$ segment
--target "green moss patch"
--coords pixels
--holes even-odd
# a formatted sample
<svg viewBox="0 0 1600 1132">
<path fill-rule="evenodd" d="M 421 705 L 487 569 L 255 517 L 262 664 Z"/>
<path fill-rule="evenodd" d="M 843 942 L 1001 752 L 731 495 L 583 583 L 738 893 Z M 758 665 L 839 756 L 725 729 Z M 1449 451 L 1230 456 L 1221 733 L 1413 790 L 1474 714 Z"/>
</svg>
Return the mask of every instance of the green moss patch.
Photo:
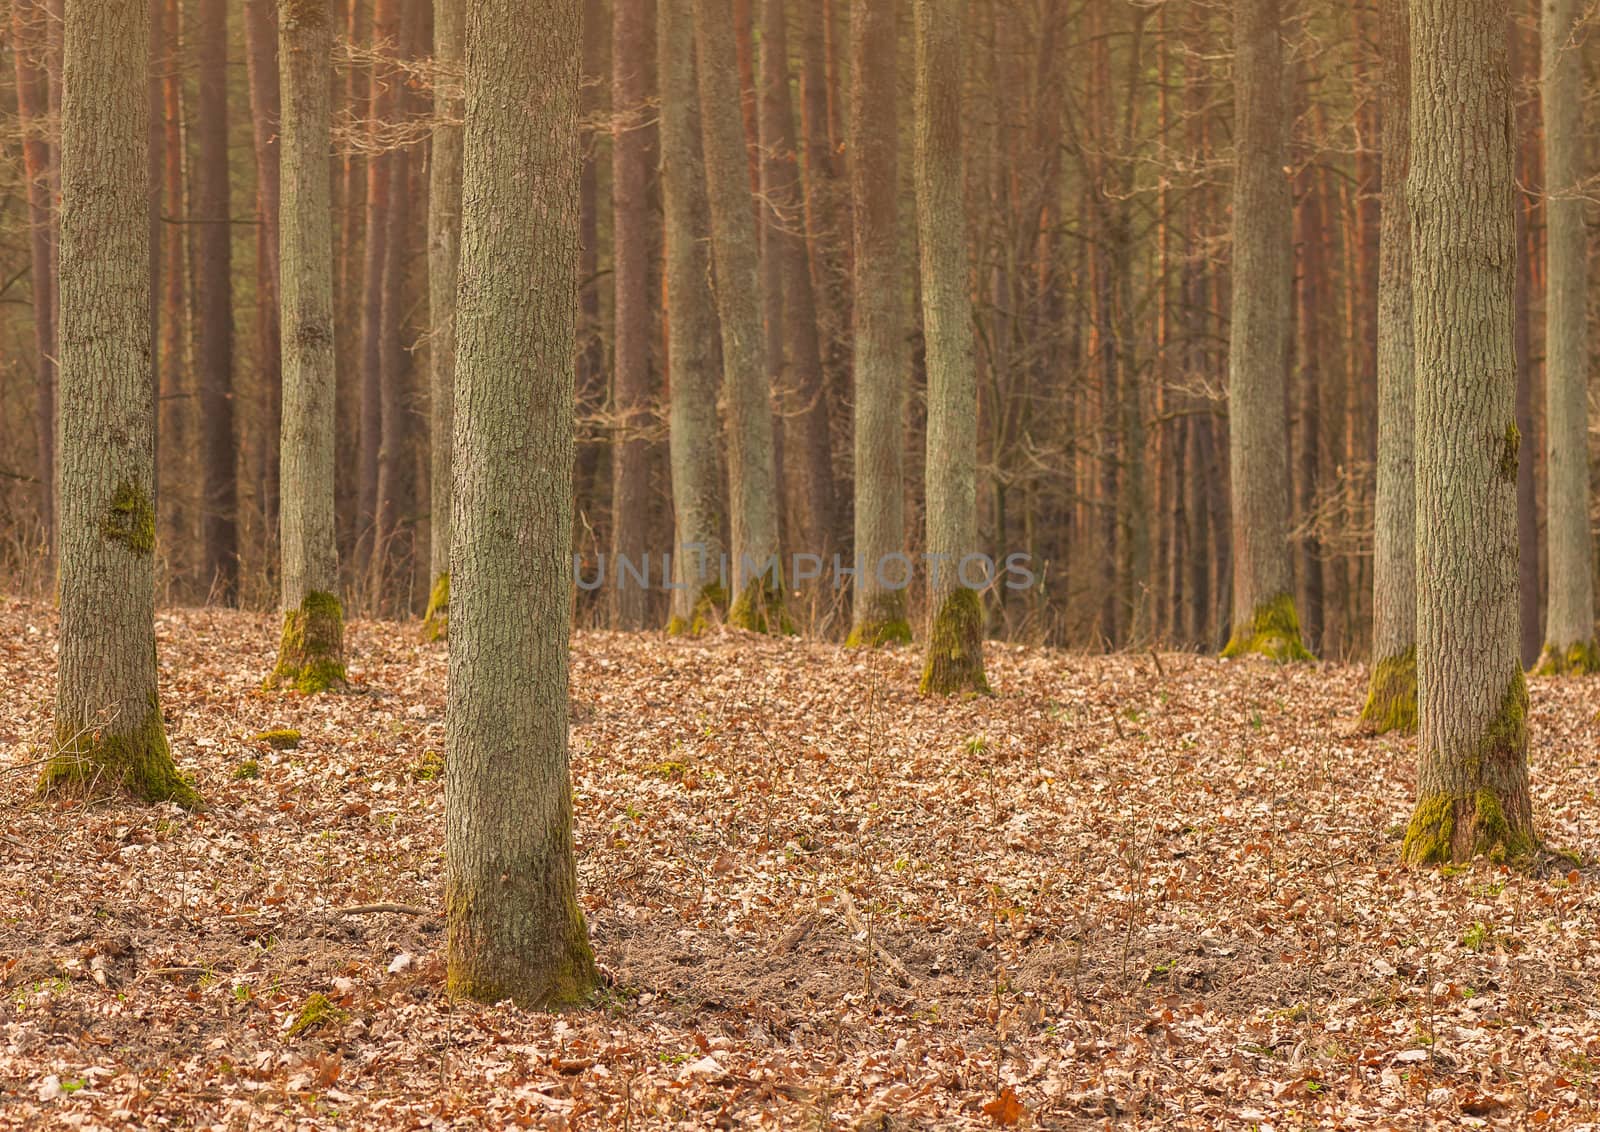
<svg viewBox="0 0 1600 1132">
<path fill-rule="evenodd" d="M 674 614 L 669 620 L 666 631 L 669 636 L 681 636 L 700 637 L 716 624 L 727 605 L 727 595 L 725 589 L 716 581 L 703 586 L 697 595 L 688 618 Z"/>
<path fill-rule="evenodd" d="M 440 574 L 432 587 L 422 626 L 424 640 L 435 641 L 445 639 L 448 633 L 450 582 L 450 575 L 448 571 Z"/>
<path fill-rule="evenodd" d="M 300 607 L 286 611 L 277 666 L 264 684 L 268 689 L 291 689 L 308 694 L 343 690 L 346 685 L 346 671 L 343 658 L 343 626 L 342 606 L 337 597 L 331 593 L 312 591 L 305 596 Z"/>
<path fill-rule="evenodd" d="M 982 601 L 975 590 L 959 587 L 946 597 L 932 624 L 926 661 L 919 688 L 921 695 L 946 695 L 966 693 L 993 694 L 984 673 L 982 647 L 984 634 Z"/>
<path fill-rule="evenodd" d="M 1373 668 L 1369 683 L 1369 694 L 1361 715 L 1361 722 L 1375 733 L 1397 732 L 1403 734 L 1415 734 L 1417 727 L 1417 669 L 1416 650 L 1414 645 L 1398 655 L 1382 658 Z"/>
<path fill-rule="evenodd" d="M 1264 656 L 1278 663 L 1315 660 L 1315 658 L 1303 645 L 1293 595 L 1282 593 L 1257 607 L 1248 622 L 1235 625 L 1232 636 L 1221 654 L 1225 659 L 1254 654 Z"/>
<path fill-rule="evenodd" d="M 846 640 L 846 648 L 874 648 L 913 643 L 913 636 L 908 620 L 902 618 L 897 620 L 864 622 L 853 626 Z"/>
<path fill-rule="evenodd" d="M 1544 649 L 1534 675 L 1558 677 L 1590 675 L 1600 671 L 1600 651 L 1594 639 L 1574 642 L 1564 648 L 1547 644 Z"/>
<path fill-rule="evenodd" d="M 348 1019 L 348 1013 L 337 1006 L 322 993 L 318 992 L 309 996 L 287 1030 L 289 1038 L 297 1037 L 315 1028 L 328 1024 L 337 1025 Z"/>
<path fill-rule="evenodd" d="M 106 795 L 119 790 L 139 800 L 149 802 L 172 801 L 186 809 L 202 809 L 203 802 L 191 783 L 178 772 L 170 753 L 159 709 L 153 701 L 137 727 L 125 732 L 107 729 L 70 734 L 58 729 L 54 753 L 44 767 L 38 787 L 41 796 L 60 792 L 84 798 Z"/>
<path fill-rule="evenodd" d="M 155 512 L 148 493 L 139 485 L 130 480 L 122 480 L 116 487 L 99 527 L 101 536 L 108 541 L 120 543 L 136 554 L 143 556 L 151 554 L 155 546 Z"/>
<path fill-rule="evenodd" d="M 1498 463 L 1498 473 L 1502 481 L 1509 484 L 1515 484 L 1517 477 L 1521 436 L 1516 424 L 1512 422 L 1507 425 L 1504 435 L 1501 454 Z"/>
<path fill-rule="evenodd" d="M 266 743 L 275 750 L 283 750 L 297 748 L 302 740 L 301 732 L 295 729 L 287 728 L 279 728 L 265 730 L 257 733 L 252 737 L 253 741 Z"/>
<path fill-rule="evenodd" d="M 765 576 L 750 580 L 728 611 L 727 621 L 730 626 L 765 634 L 795 634 L 797 630 L 785 607 L 781 586 L 771 584 Z"/>
</svg>

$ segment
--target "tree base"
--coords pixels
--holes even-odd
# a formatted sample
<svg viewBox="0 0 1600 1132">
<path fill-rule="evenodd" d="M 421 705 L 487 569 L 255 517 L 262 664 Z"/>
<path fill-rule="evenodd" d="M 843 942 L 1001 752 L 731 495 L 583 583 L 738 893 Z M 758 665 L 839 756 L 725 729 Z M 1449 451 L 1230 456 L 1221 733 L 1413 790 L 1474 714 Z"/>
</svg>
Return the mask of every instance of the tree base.
<svg viewBox="0 0 1600 1132">
<path fill-rule="evenodd" d="M 1408 735 L 1415 734 L 1417 727 L 1417 683 L 1416 650 L 1414 645 L 1401 654 L 1383 658 L 1374 666 L 1369 683 L 1369 694 L 1361 715 L 1361 723 L 1373 733 L 1397 732 Z"/>
<path fill-rule="evenodd" d="M 1545 644 L 1540 661 L 1534 671 L 1535 675 L 1560 677 L 1589 675 L 1600 672 L 1600 650 L 1594 640 L 1572 642 L 1564 648 L 1551 644 Z"/>
<path fill-rule="evenodd" d="M 203 808 L 203 801 L 191 783 L 180 774 L 172 760 L 158 706 L 153 703 L 143 722 L 130 733 L 112 734 L 103 732 L 64 734 L 58 730 L 55 751 L 42 772 L 37 791 L 42 796 L 59 793 L 86 798 L 104 796 L 119 790 L 140 801 L 155 803 L 170 801 L 190 810 Z"/>
<path fill-rule="evenodd" d="M 449 572 L 445 571 L 438 576 L 432 588 L 422 625 L 423 639 L 431 642 L 445 639 L 448 634 L 450 580 Z"/>
<path fill-rule="evenodd" d="M 1225 659 L 1254 654 L 1260 655 L 1279 663 L 1312 661 L 1316 658 L 1303 646 L 1293 595 L 1284 593 L 1256 607 L 1248 623 L 1236 625 L 1232 636 L 1220 655 Z"/>
<path fill-rule="evenodd" d="M 555 925 L 531 924 L 526 931 L 508 930 L 506 922 L 484 924 L 469 906 L 452 901 L 447 920 L 447 990 L 451 994 L 490 1004 L 508 1000 L 526 1009 L 553 1010 L 587 1005 L 602 982 L 588 938 L 585 920 L 574 899 Z M 489 942 L 497 936 L 518 940 L 518 945 L 497 949 Z M 556 939 L 549 939 L 549 927 L 555 928 Z M 541 910 L 531 910 L 525 914 L 537 916 Z M 504 920 L 504 912 L 494 918 Z"/>
<path fill-rule="evenodd" d="M 921 695 L 993 694 L 984 672 L 982 648 L 984 633 L 982 604 L 977 591 L 959 586 L 947 596 L 932 624 L 926 663 L 919 687 Z"/>
<path fill-rule="evenodd" d="M 328 592 L 312 591 L 305 596 L 300 607 L 286 612 L 277 665 L 264 684 L 267 689 L 291 689 L 306 694 L 345 690 L 346 670 L 343 658 L 343 626 L 342 605 L 337 597 Z"/>
<path fill-rule="evenodd" d="M 668 636 L 680 636 L 699 637 L 709 630 L 716 622 L 727 603 L 726 592 L 719 583 L 711 582 L 703 586 L 697 595 L 688 618 L 677 615 L 670 617 L 666 630 Z"/>
<path fill-rule="evenodd" d="M 728 611 L 727 623 L 732 627 L 765 634 L 795 635 L 797 630 L 785 607 L 781 589 L 767 584 L 763 578 L 756 578 L 748 583 Z"/>
<path fill-rule="evenodd" d="M 846 648 L 879 648 L 913 643 L 913 635 L 908 621 L 904 618 L 897 619 L 868 621 L 853 626 L 846 640 Z"/>
</svg>

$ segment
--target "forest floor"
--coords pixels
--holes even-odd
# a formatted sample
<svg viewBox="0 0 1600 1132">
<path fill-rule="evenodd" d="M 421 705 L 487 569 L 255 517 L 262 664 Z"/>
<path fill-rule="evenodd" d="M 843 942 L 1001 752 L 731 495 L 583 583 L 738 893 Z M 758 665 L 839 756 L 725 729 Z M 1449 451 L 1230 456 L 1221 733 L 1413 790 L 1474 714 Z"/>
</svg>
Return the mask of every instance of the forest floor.
<svg viewBox="0 0 1600 1132">
<path fill-rule="evenodd" d="M 203 813 L 33 798 L 53 698 L 53 612 L 40 604 L 0 603 L 0 802 L 8 816 L 0 840 L 0 1127 L 660 1128 L 1575 1127 L 1600 1119 L 1600 681 L 1531 681 L 1534 812 L 1548 845 L 1577 854 L 1529 873 L 1491 867 L 1409 872 L 1396 863 L 1414 781 L 1412 742 L 1355 734 L 1365 671 L 1327 664 L 1283 668 L 1176 654 L 1091 657 L 991 644 L 994 698 L 930 703 L 916 697 L 916 653 L 861 654 L 814 642 L 731 636 L 695 643 L 585 632 L 574 640 L 572 740 L 581 889 L 596 952 L 613 983 L 594 1007 L 560 1017 L 450 1001 L 443 992 L 442 873 L 445 652 L 407 624 L 355 623 L 349 635 L 354 694 L 316 698 L 262 693 L 277 634 L 272 617 L 199 609 L 158 614 L 163 701 L 175 756 L 210 804 Z M 278 726 L 302 731 L 300 747 L 276 752 L 251 736 Z M 381 901 L 416 906 L 405 913 L 342 911 Z"/>
</svg>

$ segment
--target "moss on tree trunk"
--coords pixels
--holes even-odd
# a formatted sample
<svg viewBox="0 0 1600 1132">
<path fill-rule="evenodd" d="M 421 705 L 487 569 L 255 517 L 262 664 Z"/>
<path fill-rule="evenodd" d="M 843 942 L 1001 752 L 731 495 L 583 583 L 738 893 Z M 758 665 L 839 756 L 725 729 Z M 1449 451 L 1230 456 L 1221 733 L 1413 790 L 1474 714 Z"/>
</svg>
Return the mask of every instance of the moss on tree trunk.
<svg viewBox="0 0 1600 1132">
<path fill-rule="evenodd" d="M 1564 648 L 1553 645 L 1546 645 L 1534 674 L 1542 676 L 1581 676 L 1600 672 L 1600 652 L 1594 640 L 1572 642 Z"/>
<path fill-rule="evenodd" d="M 286 611 L 277 665 L 266 683 L 267 688 L 292 689 L 307 694 L 344 690 L 346 680 L 343 647 L 343 624 L 342 605 L 336 596 L 327 592 L 314 591 L 307 594 L 299 607 Z"/>
<path fill-rule="evenodd" d="M 946 695 L 964 693 L 993 694 L 984 672 L 982 650 L 984 632 L 982 604 L 977 591 L 959 586 L 949 594 L 932 623 L 926 663 L 918 691 L 924 695 Z"/>
<path fill-rule="evenodd" d="M 728 611 L 727 621 L 730 626 L 766 634 L 794 634 L 797 630 L 785 607 L 781 585 L 771 584 L 766 576 L 758 576 L 747 583 Z"/>
<path fill-rule="evenodd" d="M 688 617 L 673 615 L 669 620 L 666 630 L 669 636 L 681 636 L 698 637 L 704 634 L 722 614 L 727 604 L 726 592 L 719 583 L 711 582 L 701 587 L 695 598 Z"/>
<path fill-rule="evenodd" d="M 172 801 L 187 809 L 200 809 L 204 803 L 192 785 L 178 772 L 172 760 L 158 706 L 153 703 L 138 724 L 129 730 L 108 725 L 91 732 L 57 733 L 54 753 L 43 770 L 38 787 L 41 796 L 58 792 L 83 797 L 101 796 L 120 790 L 144 802 Z"/>
<path fill-rule="evenodd" d="M 1303 646 L 1293 595 L 1282 593 L 1257 607 L 1248 622 L 1235 626 L 1231 637 L 1221 655 L 1226 658 L 1258 654 L 1280 663 L 1315 660 L 1314 656 Z"/>
<path fill-rule="evenodd" d="M 426 641 L 437 641 L 447 638 L 448 632 L 450 580 L 450 573 L 446 571 L 438 575 L 431 591 L 422 627 L 423 636 Z"/>
<path fill-rule="evenodd" d="M 899 616 L 894 616 L 892 610 L 886 615 L 869 615 L 855 624 L 847 636 L 846 648 L 873 648 L 913 643 L 913 633 L 902 609 Z"/>
<path fill-rule="evenodd" d="M 1382 658 L 1373 668 L 1369 684 L 1369 694 L 1361 715 L 1361 722 L 1375 733 L 1397 732 L 1414 735 L 1417 728 L 1417 667 L 1416 648 L 1412 646 L 1400 655 Z"/>
<path fill-rule="evenodd" d="M 1524 678 L 1519 666 L 1511 680 L 1494 719 L 1464 767 L 1479 785 L 1453 793 L 1430 793 L 1420 797 L 1407 828 L 1401 858 L 1409 865 L 1463 863 L 1481 855 L 1500 863 L 1525 859 L 1538 847 L 1529 806 L 1523 755 L 1526 749 L 1528 697 Z"/>
</svg>

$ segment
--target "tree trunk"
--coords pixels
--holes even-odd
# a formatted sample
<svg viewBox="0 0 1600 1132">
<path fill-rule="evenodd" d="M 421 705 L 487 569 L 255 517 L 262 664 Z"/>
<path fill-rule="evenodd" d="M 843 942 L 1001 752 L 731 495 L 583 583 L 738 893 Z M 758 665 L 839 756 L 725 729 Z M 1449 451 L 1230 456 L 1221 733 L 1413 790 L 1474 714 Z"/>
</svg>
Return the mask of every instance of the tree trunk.
<svg viewBox="0 0 1600 1132">
<path fill-rule="evenodd" d="M 912 640 L 905 599 L 909 569 L 895 569 L 905 552 L 903 436 L 910 351 L 904 280 L 908 266 L 901 252 L 898 177 L 897 20 L 894 0 L 858 5 L 851 12 L 851 52 L 854 92 L 849 123 L 854 236 L 855 511 L 854 516 L 856 568 L 850 644 L 870 647 Z"/>
<path fill-rule="evenodd" d="M 276 0 L 245 0 L 244 8 L 252 129 L 257 179 L 256 338 L 263 412 L 258 438 L 251 447 L 258 451 L 260 464 L 256 471 L 264 520 L 269 530 L 278 521 L 280 468 L 279 452 L 282 367 L 279 309 L 280 263 L 279 234 L 280 193 L 279 184 L 280 99 L 277 55 Z"/>
<path fill-rule="evenodd" d="M 1384 50 L 1382 84 L 1382 208 L 1378 294 L 1378 452 L 1374 555 L 1374 596 L 1372 669 L 1362 722 L 1380 732 L 1394 730 L 1410 733 L 1416 729 L 1416 592 L 1415 397 L 1410 218 L 1406 198 L 1410 142 L 1410 77 L 1408 0 L 1382 0 L 1380 15 Z"/>
<path fill-rule="evenodd" d="M 333 26 L 327 0 L 279 0 L 279 61 L 281 68 L 281 163 L 283 206 L 280 219 L 281 319 L 285 342 L 281 449 L 282 499 L 280 518 L 283 628 L 278 662 L 268 684 L 308 693 L 339 689 L 344 684 L 343 613 L 339 592 L 334 493 L 336 427 L 330 139 Z"/>
<path fill-rule="evenodd" d="M 458 0 L 433 0 L 435 86 L 428 211 L 429 339 L 431 423 L 430 442 L 431 477 L 430 504 L 430 596 L 423 627 L 426 638 L 434 641 L 446 635 L 448 627 L 455 333 L 454 326 L 460 239 L 461 180 L 461 69 L 464 41 L 464 10 Z"/>
<path fill-rule="evenodd" d="M 961 6 L 958 0 L 915 0 L 915 179 L 921 264 L 922 310 L 928 374 L 925 491 L 928 608 L 931 620 L 921 692 L 934 695 L 989 691 L 981 650 L 986 629 L 980 589 L 988 580 L 980 562 L 976 509 L 977 405 L 971 301 L 969 292 L 961 134 Z"/>
<path fill-rule="evenodd" d="M 757 240 L 749 185 L 744 132 L 740 121 L 737 59 L 730 0 L 695 0 L 696 53 L 708 198 L 712 220 L 714 281 L 720 323 L 729 447 L 732 558 L 729 624 L 762 632 L 785 632 L 790 625 L 783 608 L 784 589 L 779 552 L 772 416 L 763 337 L 757 263 Z"/>
<path fill-rule="evenodd" d="M 227 114 L 227 0 L 199 0 L 196 33 L 199 112 L 195 125 L 196 143 L 192 219 L 195 224 L 196 362 L 199 373 L 199 417 L 202 436 L 202 478 L 204 489 L 202 528 L 202 580 L 214 598 L 231 605 L 238 596 L 237 484 L 232 365 L 233 342 L 229 170 Z"/>
<path fill-rule="evenodd" d="M 39 514 L 47 551 L 53 560 L 56 539 L 54 484 L 56 359 L 54 224 L 50 178 L 52 167 L 47 71 L 44 65 L 47 13 L 41 0 L 13 0 L 11 21 L 23 163 L 27 186 L 31 286 L 36 355 L 35 432 L 39 486 Z"/>
<path fill-rule="evenodd" d="M 1231 636 L 1223 656 L 1258 653 L 1278 661 L 1307 659 L 1295 608 L 1287 538 L 1288 486 L 1283 464 L 1286 430 L 1284 393 L 1292 322 L 1291 294 L 1292 213 L 1286 163 L 1281 0 L 1236 0 L 1234 69 L 1237 159 L 1233 203 L 1233 244 L 1229 382 L 1229 430 L 1233 512 L 1233 608 Z"/>
<path fill-rule="evenodd" d="M 157 457 L 159 491 L 156 498 L 161 542 L 172 574 L 183 576 L 192 560 L 189 517 L 194 509 L 184 503 L 195 477 L 189 391 L 191 324 L 187 225 L 162 225 L 159 281 L 161 310 L 159 343 Z M 181 0 L 164 0 L 168 42 L 162 70 L 163 198 L 165 211 L 174 216 L 190 215 L 186 194 L 185 112 L 182 69 L 178 64 L 183 38 Z"/>
<path fill-rule="evenodd" d="M 1407 191 L 1414 228 L 1414 317 L 1417 421 L 1418 637 L 1419 778 L 1417 803 L 1401 851 L 1408 864 L 1463 862 L 1481 852 L 1503 857 L 1524 855 L 1536 845 L 1527 772 L 1527 694 L 1517 650 L 1516 474 L 1520 436 L 1514 421 L 1514 165 L 1504 5 L 1493 0 L 1411 0 L 1411 163 Z"/>
<path fill-rule="evenodd" d="M 720 522 L 725 506 L 718 456 L 717 379 L 720 363 L 708 244 L 710 225 L 696 86 L 692 0 L 658 0 L 657 53 L 661 91 L 660 134 L 665 232 L 670 452 L 675 529 L 673 555 L 676 575 L 668 633 L 699 635 L 725 608 L 728 601 L 720 583 L 720 565 L 724 552 Z"/>
<path fill-rule="evenodd" d="M 1545 154 L 1547 278 L 1546 321 L 1546 437 L 1547 453 L 1548 599 L 1544 648 L 1538 671 L 1550 675 L 1585 674 L 1600 670 L 1594 627 L 1593 554 L 1589 514 L 1588 407 L 1588 241 L 1584 213 L 1588 164 L 1583 122 L 1582 12 L 1586 6 L 1578 0 L 1546 0 L 1541 4 L 1542 88 Z"/>
<path fill-rule="evenodd" d="M 148 183 L 148 7 L 144 0 L 70 4 L 64 35 L 61 165 L 60 322 L 61 461 L 59 674 L 53 751 L 39 788 L 83 794 L 119 788 L 140 799 L 198 806 L 201 800 L 172 764 L 158 699 L 154 611 L 154 428 L 149 310 Z"/>
<path fill-rule="evenodd" d="M 645 435 L 651 423 L 653 393 L 651 345 L 655 306 L 651 283 L 653 261 L 650 174 L 656 163 L 655 129 L 649 107 L 655 92 L 653 27 L 655 0 L 614 0 L 612 52 L 612 164 L 614 323 L 612 404 L 612 505 L 610 546 L 613 565 L 608 602 L 612 628 L 635 631 L 645 626 L 649 604 L 649 588 L 630 579 L 619 563 L 624 559 L 640 569 L 646 566 L 653 504 L 650 477 L 650 444 Z"/>
<path fill-rule="evenodd" d="M 545 1008 L 582 1003 L 599 980 L 577 894 L 567 744 L 571 518 L 578 199 L 579 12 L 576 0 L 550 0 L 535 11 L 516 0 L 474 0 L 467 14 L 462 230 L 458 294 L 453 537 L 446 796 L 446 889 L 449 991 L 482 1001 Z"/>
</svg>

